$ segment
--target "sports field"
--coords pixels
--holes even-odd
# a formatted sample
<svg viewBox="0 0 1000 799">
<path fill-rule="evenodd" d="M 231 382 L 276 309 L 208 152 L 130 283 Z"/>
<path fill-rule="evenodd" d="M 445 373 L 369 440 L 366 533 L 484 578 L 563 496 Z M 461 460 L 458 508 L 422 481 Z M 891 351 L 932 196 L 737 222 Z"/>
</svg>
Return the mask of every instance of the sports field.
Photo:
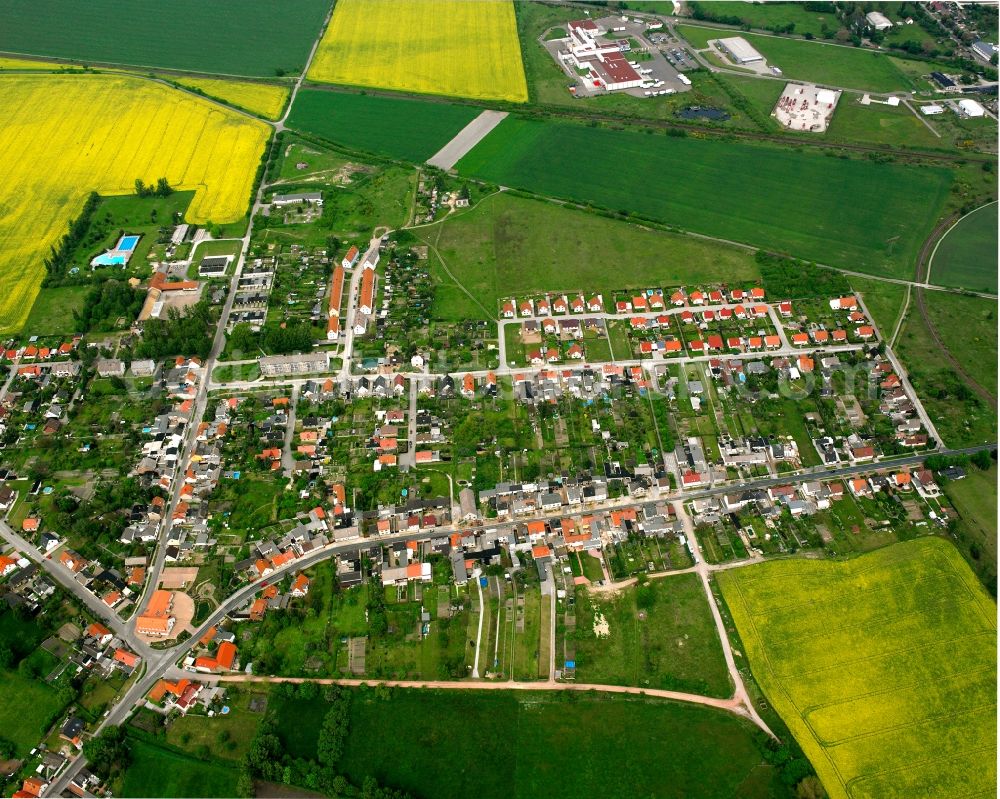
<svg viewBox="0 0 1000 799">
<path fill-rule="evenodd" d="M 255 172 L 270 131 L 265 124 L 149 81 L 122 76 L 92 75 L 12 75 L 0 77 L 0 160 L 5 178 L 0 189 L 0 270 L 5 288 L 0 294 L 0 333 L 18 330 L 27 317 L 43 274 L 42 259 L 65 231 L 67 222 L 78 213 L 88 193 L 132 194 L 137 177 L 150 184 L 164 176 L 175 189 L 192 189 L 196 192 L 186 215 L 189 222 L 228 222 L 245 215 Z"/>
<path fill-rule="evenodd" d="M 350 148 L 382 154 L 415 162 L 422 162 L 433 155 L 480 113 L 480 109 L 470 106 L 321 90 L 302 90 L 297 95 L 287 123 L 290 128 L 317 135 Z"/>
<path fill-rule="evenodd" d="M 626 288 L 665 287 L 695 281 L 739 282 L 760 279 L 754 257 L 745 250 L 678 234 L 659 231 L 546 202 L 499 193 L 486 198 L 473 209 L 413 231 L 419 238 L 437 248 L 430 260 L 435 274 L 444 285 L 460 283 L 494 313 L 500 297 L 541 291 L 600 292 L 608 298 L 613 291 Z M 437 318 L 462 320 L 477 315 L 477 308 L 464 293 L 444 291 L 435 298 L 434 314 Z M 452 276 L 439 267 L 438 253 Z"/>
<path fill-rule="evenodd" d="M 702 234 L 763 247 L 813 261 L 888 276 L 909 277 L 917 251 L 938 217 L 954 176 L 950 170 L 932 167 L 914 168 L 734 142 L 670 137 L 508 117 L 457 165 L 459 172 L 501 184 L 638 214 Z"/>
<path fill-rule="evenodd" d="M 73 59 L 91 63 L 106 63 L 191 70 L 206 73 L 254 76 L 274 76 L 280 72 L 297 73 L 303 69 L 311 46 L 319 34 L 330 0 L 284 0 L 279 4 L 266 0 L 240 0 L 238 7 L 230 3 L 207 3 L 202 0 L 171 0 L 170 4 L 151 0 L 90 0 L 83 4 L 72 0 L 5 0 L 0 28 L 0 50 L 14 53 Z"/>
<path fill-rule="evenodd" d="M 507 0 L 338 0 L 332 19 L 309 70 L 308 78 L 316 81 L 476 99 L 524 102 L 528 99 L 513 4 Z"/>
<path fill-rule="evenodd" d="M 782 560 L 719 573 L 718 581 L 737 627 L 755 678 L 809 757 L 832 799 L 892 799 L 994 796 L 996 789 L 996 607 L 951 543 L 935 538 L 922 538 L 841 562 Z"/>
<path fill-rule="evenodd" d="M 960 219 L 942 238 L 935 249 L 930 266 L 930 282 L 939 284 L 995 293 L 998 287 L 998 281 L 996 257 L 998 250 L 998 203 L 993 202 L 976 210 Z"/>
<path fill-rule="evenodd" d="M 289 94 L 288 87 L 274 84 L 243 81 L 165 75 L 164 78 L 177 84 L 203 92 L 207 96 L 270 119 L 278 119 L 281 115 Z"/>
</svg>

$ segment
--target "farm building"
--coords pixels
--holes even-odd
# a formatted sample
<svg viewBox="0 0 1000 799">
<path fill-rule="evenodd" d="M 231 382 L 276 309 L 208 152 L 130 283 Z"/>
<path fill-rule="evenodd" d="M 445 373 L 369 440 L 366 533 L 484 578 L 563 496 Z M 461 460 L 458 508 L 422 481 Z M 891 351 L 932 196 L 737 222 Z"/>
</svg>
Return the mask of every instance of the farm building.
<svg viewBox="0 0 1000 799">
<path fill-rule="evenodd" d="M 290 205 L 311 204 L 322 206 L 323 201 L 321 192 L 309 192 L 284 195 L 275 195 L 271 204 L 277 207 L 282 207 Z"/>
<path fill-rule="evenodd" d="M 731 37 L 717 40 L 716 46 L 734 62 L 738 64 L 746 64 L 760 62 L 764 60 L 763 55 L 758 52 L 747 40 L 741 37 Z"/>
<path fill-rule="evenodd" d="M 938 104 L 928 104 L 920 106 L 921 113 L 927 116 L 941 114 L 945 111 L 944 107 Z"/>
<path fill-rule="evenodd" d="M 998 51 L 997 45 L 983 40 L 978 40 L 972 44 L 972 50 L 984 60 L 989 61 Z"/>
<path fill-rule="evenodd" d="M 878 11 L 871 11 L 866 16 L 866 21 L 870 27 L 877 31 L 882 31 L 887 30 L 893 27 L 893 24 L 885 15 Z"/>
</svg>

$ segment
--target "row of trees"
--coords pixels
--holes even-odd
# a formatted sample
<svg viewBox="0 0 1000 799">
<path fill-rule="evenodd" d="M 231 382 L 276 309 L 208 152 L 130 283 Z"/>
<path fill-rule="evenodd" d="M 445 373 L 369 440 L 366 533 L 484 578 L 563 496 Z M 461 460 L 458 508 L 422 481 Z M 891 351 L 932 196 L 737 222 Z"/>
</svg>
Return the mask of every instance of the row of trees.
<svg viewBox="0 0 1000 799">
<path fill-rule="evenodd" d="M 100 203 L 100 196 L 95 192 L 91 192 L 88 197 L 79 215 L 68 223 L 68 230 L 50 250 L 49 256 L 43 260 L 46 268 L 46 276 L 43 280 L 42 286 L 54 285 L 67 271 L 71 263 L 71 258 L 78 246 L 82 243 L 89 228 L 92 219 Z"/>
<path fill-rule="evenodd" d="M 146 185 L 142 179 L 137 178 L 135 182 L 135 192 L 137 196 L 142 198 L 157 197 L 165 198 L 169 196 L 173 193 L 173 189 L 170 185 L 165 177 L 160 177 L 155 184 Z"/>
<path fill-rule="evenodd" d="M 346 778 L 336 772 L 348 732 L 351 692 L 338 686 L 326 686 L 321 690 L 315 683 L 291 684 L 286 683 L 275 687 L 272 696 L 300 702 L 324 701 L 329 705 L 319 737 L 316 759 L 293 758 L 286 752 L 274 716 L 270 714 L 261 722 L 244 758 L 237 787 L 238 796 L 254 796 L 254 778 L 307 788 L 344 799 L 410 799 L 409 794 L 380 786 L 373 777 L 367 777 L 360 788 L 353 785 Z"/>
</svg>

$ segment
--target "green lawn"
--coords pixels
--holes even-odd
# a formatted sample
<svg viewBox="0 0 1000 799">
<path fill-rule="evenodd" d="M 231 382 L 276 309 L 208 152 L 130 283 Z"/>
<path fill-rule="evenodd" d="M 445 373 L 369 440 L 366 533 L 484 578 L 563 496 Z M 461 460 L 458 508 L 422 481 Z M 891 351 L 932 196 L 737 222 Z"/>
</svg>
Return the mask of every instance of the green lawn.
<svg viewBox="0 0 1000 799">
<path fill-rule="evenodd" d="M 49 725 L 55 721 L 55 717 L 64 706 L 56 690 L 39 678 L 27 678 L 12 670 L 0 670 L 0 696 L 6 697 L 8 701 L 0 702 L 0 736 L 14 743 L 16 757 L 24 757 L 41 740 Z M 10 701 L 16 696 L 16 701 Z"/>
<path fill-rule="evenodd" d="M 319 90 L 303 90 L 297 96 L 288 121 L 289 128 L 317 135 L 347 147 L 416 162 L 422 162 L 433 155 L 479 114 L 481 109 L 457 104 Z"/>
<path fill-rule="evenodd" d="M 68 286 L 66 287 L 43 287 L 36 298 L 23 329 L 28 335 L 61 335 L 68 336 L 78 332 L 73 315 L 74 311 L 82 310 L 89 286 Z"/>
<path fill-rule="evenodd" d="M 997 257 L 998 247 L 998 205 L 995 201 L 965 216 L 942 237 L 933 254 L 930 266 L 930 282 L 939 284 L 995 293 L 998 286 Z"/>
<path fill-rule="evenodd" d="M 764 56 L 769 66 L 778 66 L 787 78 L 816 82 L 831 86 L 878 92 L 904 92 L 914 89 L 913 81 L 895 65 L 886 54 L 863 50 L 848 46 L 732 31 L 688 25 L 679 25 L 676 30 L 696 48 L 705 48 L 709 40 L 731 36 L 741 36 Z"/>
<path fill-rule="evenodd" d="M 196 0 L 176 0 L 167 5 L 150 0 L 94 0 L 83 5 L 70 0 L 8 0 L 4 7 L 4 25 L 0 27 L 0 50 L 76 60 L 189 70 L 206 73 L 263 76 L 298 72 L 304 67 L 311 45 L 320 31 L 330 0 L 289 0 L 278 5 L 268 0 L 242 0 L 237 15 L 227 4 L 211 4 Z"/>
<path fill-rule="evenodd" d="M 238 778 L 238 768 L 234 765 L 221 763 L 216 758 L 210 761 L 200 760 L 186 754 L 131 736 L 129 741 L 132 761 L 126 772 L 118 795 L 125 797 L 162 797 L 172 799 L 179 799 L 199 797 L 231 797 L 236 795 L 236 785 Z"/>
<path fill-rule="evenodd" d="M 562 798 L 599 796 L 611 799 L 642 797 L 779 797 L 789 795 L 768 767 L 763 766 L 752 726 L 733 715 L 699 706 L 598 694 L 580 696 L 517 692 L 435 691 L 393 691 L 391 699 L 378 699 L 372 691 L 356 692 L 351 706 L 350 732 L 340 767 L 355 785 L 371 774 L 382 783 L 410 792 L 416 799 L 449 799 L 474 795 L 480 799 Z"/>
<path fill-rule="evenodd" d="M 742 641 L 739 645 L 768 701 L 787 724 L 816 769 L 831 799 L 899 799 L 919 796 L 956 797 L 993 795 L 996 784 L 996 608 L 952 544 L 939 538 L 922 538 L 842 561 L 784 559 L 722 572 L 716 576 Z"/>
<path fill-rule="evenodd" d="M 237 687 L 227 687 L 226 705 L 231 709 L 227 715 L 217 714 L 210 718 L 203 715 L 188 714 L 175 719 L 168 728 L 166 738 L 170 745 L 191 750 L 204 745 L 213 759 L 239 761 L 245 753 L 255 733 L 260 717 L 248 709 L 252 691 Z"/>
<path fill-rule="evenodd" d="M 460 172 L 498 183 L 647 216 L 694 232 L 765 247 L 815 261 L 886 275 L 910 275 L 917 250 L 941 212 L 954 176 L 951 170 L 828 157 L 821 154 L 718 140 L 696 140 L 508 117 L 457 165 Z M 596 153 L 613 168 L 600 172 L 598 178 L 580 165 L 591 161 Z"/>
<path fill-rule="evenodd" d="M 577 627 L 572 639 L 575 650 L 577 680 L 584 683 L 618 684 L 686 691 L 721 697 L 731 696 L 732 688 L 715 625 L 699 578 L 692 573 L 651 580 L 647 585 L 628 589 L 610 597 L 581 590 L 577 592 Z M 608 634 L 601 638 L 594 632 L 601 618 L 608 624 Z"/>
<path fill-rule="evenodd" d="M 469 211 L 430 226 L 413 229 L 414 234 L 437 248 L 454 277 L 495 315 L 499 297 L 542 291 L 602 292 L 608 305 L 614 290 L 678 285 L 694 281 L 747 283 L 759 278 L 753 256 L 741 249 L 606 218 L 551 203 L 495 193 Z M 471 300 L 462 293 L 458 303 L 442 304 L 436 297 L 434 313 L 441 318 L 467 319 Z M 455 284 L 443 269 L 438 268 L 435 275 L 444 286 Z"/>
</svg>

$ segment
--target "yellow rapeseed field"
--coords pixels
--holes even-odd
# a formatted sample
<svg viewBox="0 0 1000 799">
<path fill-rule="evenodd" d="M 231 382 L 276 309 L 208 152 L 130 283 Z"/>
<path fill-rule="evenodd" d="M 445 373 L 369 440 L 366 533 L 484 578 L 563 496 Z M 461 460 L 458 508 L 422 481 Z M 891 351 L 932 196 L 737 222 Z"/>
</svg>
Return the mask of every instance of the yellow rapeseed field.
<svg viewBox="0 0 1000 799">
<path fill-rule="evenodd" d="M 290 91 L 287 87 L 278 85 L 255 82 L 226 80 L 222 79 L 163 76 L 168 80 L 187 87 L 197 89 L 214 98 L 270 119 L 279 119 Z"/>
<path fill-rule="evenodd" d="M 781 715 L 811 761 L 832 799 L 947 799 L 995 795 L 997 775 L 996 714 L 996 606 L 952 544 L 936 537 L 898 544 L 845 562 L 782 560 L 718 573 L 718 582 L 734 620 L 753 673 L 774 709 Z"/>
<path fill-rule="evenodd" d="M 513 5 L 509 0 L 340 0 L 308 73 L 310 80 L 476 99 L 525 102 L 528 98 Z"/>
<path fill-rule="evenodd" d="M 267 124 L 147 80 L 117 75 L 10 75 L 0 76 L 0 264 L 0 333 L 18 330 L 26 318 L 43 277 L 43 259 L 92 190 L 107 195 L 132 193 L 137 177 L 151 183 L 164 176 L 175 188 L 196 191 L 187 215 L 188 222 L 227 222 L 245 215 L 256 169 L 269 135 Z"/>
<path fill-rule="evenodd" d="M 76 66 L 72 64 L 23 58 L 0 56 L 0 71 L 11 70 L 56 70 Z"/>
</svg>

